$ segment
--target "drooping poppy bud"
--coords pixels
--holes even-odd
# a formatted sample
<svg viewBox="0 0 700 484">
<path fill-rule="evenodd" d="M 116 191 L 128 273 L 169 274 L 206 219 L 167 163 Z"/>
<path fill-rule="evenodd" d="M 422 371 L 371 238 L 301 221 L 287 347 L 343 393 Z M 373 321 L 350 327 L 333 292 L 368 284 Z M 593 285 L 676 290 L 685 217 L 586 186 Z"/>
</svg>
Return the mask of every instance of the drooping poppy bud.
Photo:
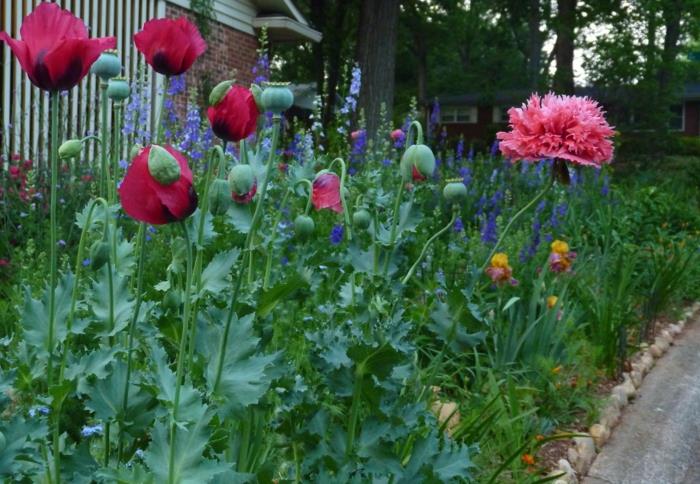
<svg viewBox="0 0 700 484">
<path fill-rule="evenodd" d="M 180 179 L 181 173 L 180 165 L 174 156 L 167 150 L 158 145 L 152 145 L 150 151 L 148 159 L 148 170 L 152 177 L 159 183 L 163 185 L 171 185 Z"/>
<path fill-rule="evenodd" d="M 432 151 L 427 145 L 420 144 L 416 144 L 407 148 L 402 156 L 400 164 L 401 172 L 405 182 L 413 177 L 415 181 L 414 170 L 424 179 L 432 176 L 436 165 L 435 157 Z"/>
<path fill-rule="evenodd" d="M 221 82 L 214 87 L 211 91 L 208 98 L 209 106 L 214 106 L 218 104 L 232 86 L 234 82 L 233 80 L 227 80 Z"/>
<path fill-rule="evenodd" d="M 361 209 L 356 211 L 353 215 L 353 225 L 361 229 L 365 229 L 368 228 L 371 222 L 371 216 L 369 212 L 365 209 Z"/>
<path fill-rule="evenodd" d="M 295 231 L 296 235 L 302 238 L 307 237 L 313 233 L 315 229 L 315 224 L 312 218 L 306 215 L 298 215 L 295 219 L 294 223 Z"/>
<path fill-rule="evenodd" d="M 241 86 L 233 85 L 224 90 L 221 98 L 207 109 L 207 116 L 214 133 L 223 140 L 237 142 L 255 133 L 259 112 L 251 91 Z"/>
<path fill-rule="evenodd" d="M 150 154 L 155 145 L 142 148 L 129 166 L 125 177 L 118 190 L 122 207 L 127 214 L 136 220 L 157 225 L 183 220 L 194 212 L 197 206 L 197 197 L 192 184 L 192 174 L 183 155 L 168 145 L 161 147 L 179 164 L 180 177 L 172 183 L 164 184 L 153 176 L 149 167 Z M 171 167 L 165 169 L 168 181 L 174 171 Z M 161 157 L 161 162 L 169 163 L 166 157 Z"/>
<path fill-rule="evenodd" d="M 264 89 L 261 96 L 261 100 L 265 111 L 278 115 L 292 106 L 294 101 L 294 96 L 292 92 L 288 87 L 289 83 L 285 82 L 277 83 L 269 82 L 264 85 Z"/>
<path fill-rule="evenodd" d="M 230 187 L 230 191 L 238 195 L 242 195 L 249 192 L 252 189 L 256 182 L 253 171 L 250 165 L 246 164 L 240 164 L 233 167 L 229 173 L 228 180 Z"/>
<path fill-rule="evenodd" d="M 465 185 L 461 182 L 450 182 L 444 187 L 443 191 L 443 195 L 445 199 L 448 203 L 458 203 L 466 199 L 467 195 L 467 190 Z"/>
<path fill-rule="evenodd" d="M 110 252 L 110 248 L 109 243 L 103 240 L 98 240 L 91 246 L 90 253 L 90 266 L 93 270 L 97 270 L 101 268 L 109 259 Z"/>
<path fill-rule="evenodd" d="M 175 311 L 179 310 L 180 306 L 182 302 L 182 296 L 180 291 L 175 289 L 169 289 L 165 294 L 163 301 L 163 305 L 166 310 Z"/>
<path fill-rule="evenodd" d="M 59 146 L 58 153 L 60 159 L 65 160 L 73 158 L 79 156 L 82 151 L 83 144 L 81 139 L 72 139 L 66 141 Z"/>
<path fill-rule="evenodd" d="M 338 213 L 343 213 L 343 207 L 340 192 L 340 179 L 336 174 L 329 172 L 321 171 L 316 177 L 313 183 L 312 196 L 312 202 L 316 210 L 320 210 L 324 208 L 328 208 Z"/>
<path fill-rule="evenodd" d="M 147 62 L 156 72 L 168 76 L 174 76 L 182 74 L 190 68 L 196 59 L 206 51 L 207 45 L 194 24 L 184 17 L 175 19 L 165 18 L 148 20 L 140 31 L 133 36 L 135 46 L 145 57 Z"/>
<path fill-rule="evenodd" d="M 40 89 L 48 91 L 58 91 L 69 90 L 80 82 L 88 73 L 91 66 L 105 50 L 116 48 L 116 37 L 88 38 L 88 31 L 84 23 L 70 12 L 61 8 L 58 4 L 45 2 L 38 5 L 36 9 L 24 18 L 20 30 L 21 40 L 12 39 L 6 32 L 0 32 L 0 40 L 7 43 L 32 83 Z"/>
<path fill-rule="evenodd" d="M 222 215 L 226 213 L 230 205 L 231 197 L 231 192 L 228 181 L 221 179 L 215 179 L 213 182 L 209 190 L 209 210 L 212 215 Z"/>
<path fill-rule="evenodd" d="M 113 49 L 109 49 L 102 53 L 90 68 L 90 72 L 98 76 L 104 81 L 106 81 L 117 76 L 121 73 L 121 63 L 117 51 Z"/>
</svg>

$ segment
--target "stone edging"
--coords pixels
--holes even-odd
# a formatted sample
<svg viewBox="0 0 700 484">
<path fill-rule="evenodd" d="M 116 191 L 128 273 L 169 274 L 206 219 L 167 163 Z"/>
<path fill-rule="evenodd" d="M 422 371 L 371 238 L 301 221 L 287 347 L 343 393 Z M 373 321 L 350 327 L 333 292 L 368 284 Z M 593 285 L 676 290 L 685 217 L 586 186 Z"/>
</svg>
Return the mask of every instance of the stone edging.
<svg viewBox="0 0 700 484">
<path fill-rule="evenodd" d="M 631 366 L 632 371 L 623 373 L 624 381 L 613 388 L 600 414 L 600 421 L 590 427 L 589 432 L 573 438 L 575 444 L 568 449 L 568 458 L 558 460 L 557 468 L 548 473 L 549 477 L 560 475 L 552 484 L 575 484 L 586 475 L 601 448 L 604 446 L 621 417 L 621 412 L 630 400 L 634 398 L 644 378 L 654 366 L 656 360 L 664 355 L 677 337 L 681 334 L 685 326 L 700 309 L 700 302 L 695 302 L 684 311 L 683 318 L 676 323 L 667 325 L 659 334 L 652 345 L 642 349 L 632 360 Z"/>
</svg>

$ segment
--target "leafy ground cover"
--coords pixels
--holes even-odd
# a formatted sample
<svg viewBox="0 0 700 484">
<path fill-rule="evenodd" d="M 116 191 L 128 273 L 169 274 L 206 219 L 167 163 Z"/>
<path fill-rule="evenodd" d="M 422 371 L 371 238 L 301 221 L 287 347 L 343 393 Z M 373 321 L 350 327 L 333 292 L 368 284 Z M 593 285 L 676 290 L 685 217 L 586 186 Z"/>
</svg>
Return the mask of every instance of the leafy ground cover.
<svg viewBox="0 0 700 484">
<path fill-rule="evenodd" d="M 0 450 L 0 474 L 25 482 L 345 482 L 535 482 L 541 479 L 540 447 L 594 421 L 597 387 L 616 377 L 635 348 L 653 333 L 655 319 L 698 296 L 697 246 L 700 217 L 693 159 L 675 159 L 615 168 L 570 167 L 551 159 L 515 164 L 499 155 L 498 144 L 484 154 L 434 132 L 423 133 L 414 111 L 400 130 L 384 125 L 375 144 L 352 122 L 361 73 L 355 72 L 342 110 L 331 125 L 306 127 L 280 115 L 291 103 L 285 85 L 269 84 L 261 91 L 218 86 L 210 99 L 210 121 L 226 106 L 251 116 L 252 123 L 214 125 L 217 136 L 232 142 L 216 144 L 198 106 L 190 104 L 184 118 L 173 101 L 182 91 L 182 77 L 170 76 L 157 133 L 148 133 L 137 117 L 150 102 L 138 79 L 130 84 L 130 97 L 109 97 L 125 113 L 122 128 L 99 136 L 119 148 L 85 160 L 80 144 L 52 150 L 53 182 L 33 162 L 8 153 L 2 176 L 2 299 L 0 303 Z"/>
</svg>

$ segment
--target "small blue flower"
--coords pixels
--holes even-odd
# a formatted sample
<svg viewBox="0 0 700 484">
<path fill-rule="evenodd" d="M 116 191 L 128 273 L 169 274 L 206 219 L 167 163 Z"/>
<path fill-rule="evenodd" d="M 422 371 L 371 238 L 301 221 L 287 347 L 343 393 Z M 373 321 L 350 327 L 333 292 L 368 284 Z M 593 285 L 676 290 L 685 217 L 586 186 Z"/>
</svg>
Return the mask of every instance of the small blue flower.
<svg viewBox="0 0 700 484">
<path fill-rule="evenodd" d="M 100 435 L 103 431 L 103 427 L 101 424 L 97 424 L 93 426 L 83 426 L 82 430 L 81 431 L 81 435 L 84 437 L 90 437 L 96 435 Z"/>
<path fill-rule="evenodd" d="M 65 247 L 66 245 L 66 244 L 65 240 L 61 239 L 57 242 L 57 245 L 61 247 Z"/>
<path fill-rule="evenodd" d="M 456 232 L 458 233 L 464 230 L 464 226 L 461 217 L 457 217 L 454 223 L 453 228 L 454 232 Z"/>
<path fill-rule="evenodd" d="M 89 266 L 91 261 L 89 258 L 85 258 L 82 262 L 82 265 L 85 267 Z"/>
<path fill-rule="evenodd" d="M 330 236 L 330 241 L 333 245 L 337 245 L 341 243 L 343 239 L 344 235 L 344 229 L 343 225 L 335 225 L 332 230 Z"/>
</svg>

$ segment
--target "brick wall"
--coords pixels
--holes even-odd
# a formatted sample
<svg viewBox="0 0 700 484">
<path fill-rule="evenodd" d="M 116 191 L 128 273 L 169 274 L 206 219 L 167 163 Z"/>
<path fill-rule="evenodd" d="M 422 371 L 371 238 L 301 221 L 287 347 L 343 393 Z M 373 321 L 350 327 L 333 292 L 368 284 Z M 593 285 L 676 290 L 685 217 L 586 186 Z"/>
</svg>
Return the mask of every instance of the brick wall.
<svg viewBox="0 0 700 484">
<path fill-rule="evenodd" d="M 258 46 L 256 37 L 237 30 L 215 21 L 210 21 L 211 30 L 206 39 L 208 47 L 206 52 L 200 56 L 186 75 L 187 83 L 187 88 L 195 87 L 199 90 L 208 90 L 223 80 L 235 78 L 237 82 L 247 86 L 253 81 L 252 68 L 256 61 L 257 55 L 256 50 Z M 168 3 L 166 7 L 166 17 L 175 18 L 182 16 L 186 16 L 193 21 L 193 17 L 188 10 Z M 207 96 L 208 92 L 199 94 Z"/>
</svg>

